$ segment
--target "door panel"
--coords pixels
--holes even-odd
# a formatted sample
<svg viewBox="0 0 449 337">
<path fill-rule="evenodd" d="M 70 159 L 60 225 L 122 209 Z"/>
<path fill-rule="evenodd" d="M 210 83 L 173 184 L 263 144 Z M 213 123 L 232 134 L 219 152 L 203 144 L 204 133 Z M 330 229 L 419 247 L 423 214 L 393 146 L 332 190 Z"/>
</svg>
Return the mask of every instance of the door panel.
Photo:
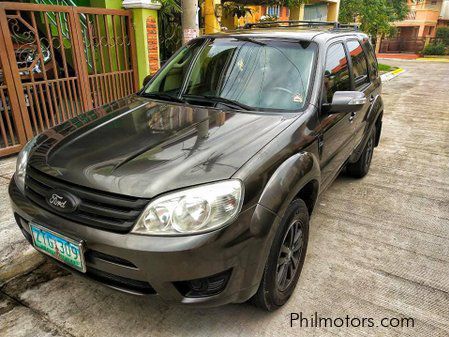
<svg viewBox="0 0 449 337">
<path fill-rule="evenodd" d="M 354 147 L 354 130 L 351 113 L 326 113 L 323 108 L 320 114 L 320 122 L 317 131 L 321 138 L 321 149 L 320 164 L 322 173 L 324 189 L 329 184 L 338 172 L 352 152 Z M 333 95 L 336 91 L 346 91 L 351 90 L 351 82 L 349 70 L 348 61 L 344 47 L 342 43 L 337 43 L 330 46 L 327 53 L 325 70 L 322 93 L 322 103 L 331 103 Z"/>
<path fill-rule="evenodd" d="M 323 118 L 320 126 L 323 128 L 321 131 L 323 135 L 322 138 L 323 145 L 321 157 L 321 166 L 323 181 L 323 187 L 326 188 L 327 186 L 333 179 L 347 159 L 351 154 L 354 147 L 353 126 L 352 122 L 350 120 L 350 113 L 346 114 L 342 113 L 338 113 L 334 114 L 331 114 L 324 118 Z"/>
<path fill-rule="evenodd" d="M 371 82 L 368 70 L 368 62 L 364 51 L 358 40 L 349 40 L 347 43 L 348 51 L 351 59 L 354 88 L 356 91 L 360 91 L 364 93 L 367 99 L 367 100 L 363 108 L 355 113 L 353 124 L 355 136 L 354 137 L 354 142 L 355 146 L 359 145 L 362 141 L 367 127 L 367 115 L 374 100 L 376 95 L 374 91 L 375 87 Z"/>
</svg>

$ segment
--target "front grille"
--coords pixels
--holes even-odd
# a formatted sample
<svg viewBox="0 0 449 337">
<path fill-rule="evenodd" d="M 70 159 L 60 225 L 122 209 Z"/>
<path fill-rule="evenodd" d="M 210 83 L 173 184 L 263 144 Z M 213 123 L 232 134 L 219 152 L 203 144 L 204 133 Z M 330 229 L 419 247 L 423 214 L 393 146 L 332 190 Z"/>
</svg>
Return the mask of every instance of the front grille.
<svg viewBox="0 0 449 337">
<path fill-rule="evenodd" d="M 122 233 L 128 232 L 132 227 L 140 214 L 148 203 L 148 199 L 142 199 L 108 193 L 76 185 L 53 177 L 43 173 L 30 166 L 27 168 L 26 187 L 25 194 L 32 201 L 48 211 L 75 222 L 102 229 Z M 46 196 L 54 189 L 66 191 L 78 197 L 81 201 L 76 211 L 72 213 L 62 213 L 49 206 L 46 201 Z"/>
</svg>

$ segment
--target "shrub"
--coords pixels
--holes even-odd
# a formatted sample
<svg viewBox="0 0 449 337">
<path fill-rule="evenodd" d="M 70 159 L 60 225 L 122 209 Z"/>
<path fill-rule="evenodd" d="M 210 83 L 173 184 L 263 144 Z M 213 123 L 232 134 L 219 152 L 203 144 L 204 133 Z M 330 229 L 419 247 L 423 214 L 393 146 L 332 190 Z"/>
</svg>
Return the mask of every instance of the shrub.
<svg viewBox="0 0 449 337">
<path fill-rule="evenodd" d="M 445 44 L 447 46 L 449 46 L 449 27 L 438 27 L 436 31 L 436 38 L 441 40 L 441 42 Z"/>
<path fill-rule="evenodd" d="M 445 55 L 446 52 L 444 43 L 438 42 L 440 43 L 432 43 L 428 45 L 423 49 L 422 54 L 427 55 Z"/>
</svg>

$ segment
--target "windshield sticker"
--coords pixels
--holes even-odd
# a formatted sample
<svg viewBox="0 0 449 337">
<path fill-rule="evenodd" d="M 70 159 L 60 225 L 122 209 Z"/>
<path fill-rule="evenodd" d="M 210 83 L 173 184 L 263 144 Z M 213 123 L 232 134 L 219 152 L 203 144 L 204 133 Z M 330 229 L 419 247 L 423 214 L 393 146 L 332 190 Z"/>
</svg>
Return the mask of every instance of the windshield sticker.
<svg viewBox="0 0 449 337">
<path fill-rule="evenodd" d="M 303 103 L 304 99 L 303 101 L 303 98 L 301 94 L 295 94 L 297 95 L 293 96 L 293 102 L 298 103 Z"/>
</svg>

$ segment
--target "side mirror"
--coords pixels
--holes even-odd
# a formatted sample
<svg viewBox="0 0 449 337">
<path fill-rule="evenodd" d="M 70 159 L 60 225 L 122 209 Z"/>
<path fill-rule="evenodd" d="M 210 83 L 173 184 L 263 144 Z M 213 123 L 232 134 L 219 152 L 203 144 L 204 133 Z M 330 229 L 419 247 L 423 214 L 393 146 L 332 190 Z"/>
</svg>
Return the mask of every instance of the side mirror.
<svg viewBox="0 0 449 337">
<path fill-rule="evenodd" d="M 331 113 L 346 113 L 359 111 L 365 105 L 367 100 L 366 96 L 363 92 L 357 91 L 336 91 L 333 96 L 332 103 L 327 105 L 327 110 Z"/>
<path fill-rule="evenodd" d="M 153 75 L 149 74 L 151 75 L 147 75 L 144 79 L 143 82 L 143 86 L 145 86 L 153 77 Z"/>
</svg>

